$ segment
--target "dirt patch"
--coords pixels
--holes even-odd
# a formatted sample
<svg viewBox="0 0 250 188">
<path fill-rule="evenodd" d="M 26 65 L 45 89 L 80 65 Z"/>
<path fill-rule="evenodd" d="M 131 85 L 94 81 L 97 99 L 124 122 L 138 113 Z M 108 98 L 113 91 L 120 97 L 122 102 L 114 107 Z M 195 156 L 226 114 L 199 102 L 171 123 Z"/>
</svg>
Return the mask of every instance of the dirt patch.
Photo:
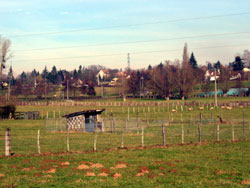
<svg viewBox="0 0 250 188">
<path fill-rule="evenodd" d="M 47 175 L 43 177 L 47 178 L 52 178 L 54 176 L 50 175 Z"/>
<path fill-rule="evenodd" d="M 139 171 L 136 175 L 137 177 L 144 176 L 144 173 L 140 172 Z"/>
<path fill-rule="evenodd" d="M 67 166 L 71 164 L 67 161 L 65 162 L 63 162 L 59 165 L 66 166 Z"/>
<path fill-rule="evenodd" d="M 108 174 L 110 173 L 109 169 L 105 168 L 101 168 L 100 171 L 100 172 Z"/>
<path fill-rule="evenodd" d="M 166 174 L 162 173 L 157 174 L 160 176 L 164 176 Z"/>
<path fill-rule="evenodd" d="M 77 169 L 82 170 L 89 170 L 90 168 L 88 165 L 82 164 L 78 166 Z"/>
<path fill-rule="evenodd" d="M 216 175 L 218 175 L 222 174 L 222 171 L 221 170 L 217 170 L 216 173 Z"/>
<path fill-rule="evenodd" d="M 119 163 L 121 164 L 117 164 L 114 168 L 116 169 L 120 169 L 127 168 L 127 165 L 125 164 Z"/>
<path fill-rule="evenodd" d="M 104 166 L 102 164 L 98 163 L 94 164 L 93 165 L 92 163 L 91 168 L 103 168 Z"/>
<path fill-rule="evenodd" d="M 241 182 L 241 184 L 246 185 L 250 185 L 250 178 L 249 180 L 245 180 Z"/>
<path fill-rule="evenodd" d="M 56 169 L 51 169 L 45 172 L 46 173 L 55 173 L 56 171 Z"/>
<path fill-rule="evenodd" d="M 111 176 L 115 179 L 123 177 L 122 176 L 122 174 L 118 173 L 115 173 Z"/>
<path fill-rule="evenodd" d="M 153 174 L 149 174 L 148 177 L 150 179 L 154 179 L 155 177 L 155 175 Z"/>
<path fill-rule="evenodd" d="M 178 172 L 178 170 L 176 169 L 170 169 L 169 172 L 174 173 Z"/>
<path fill-rule="evenodd" d="M 150 172 L 149 168 L 147 166 L 143 166 L 139 168 L 139 173 L 149 174 Z"/>
<path fill-rule="evenodd" d="M 74 182 L 76 183 L 81 183 L 82 181 L 83 180 L 79 179 Z"/>
<path fill-rule="evenodd" d="M 163 163 L 169 166 L 174 167 L 176 166 L 174 164 L 169 162 L 168 162 Z"/>
<path fill-rule="evenodd" d="M 107 177 L 108 175 L 108 174 L 103 172 L 101 173 L 100 173 L 96 176 L 103 177 Z"/>
<path fill-rule="evenodd" d="M 0 178 L 4 177 L 5 175 L 4 174 L 0 174 Z"/>
<path fill-rule="evenodd" d="M 88 172 L 84 175 L 87 177 L 92 177 L 96 176 L 94 172 Z"/>
<path fill-rule="evenodd" d="M 160 165 L 159 170 L 166 170 L 166 168 L 165 167 L 161 167 Z"/>
<path fill-rule="evenodd" d="M 36 177 L 40 177 L 43 176 L 39 173 L 35 173 L 34 176 Z"/>
<path fill-rule="evenodd" d="M 28 168 L 23 168 L 22 170 L 26 172 L 28 172 L 32 169 Z"/>
<path fill-rule="evenodd" d="M 138 173 L 135 175 L 138 177 L 146 175 L 144 174 L 149 174 L 150 172 L 149 168 L 146 166 L 142 166 L 141 168 L 140 166 Z"/>
</svg>

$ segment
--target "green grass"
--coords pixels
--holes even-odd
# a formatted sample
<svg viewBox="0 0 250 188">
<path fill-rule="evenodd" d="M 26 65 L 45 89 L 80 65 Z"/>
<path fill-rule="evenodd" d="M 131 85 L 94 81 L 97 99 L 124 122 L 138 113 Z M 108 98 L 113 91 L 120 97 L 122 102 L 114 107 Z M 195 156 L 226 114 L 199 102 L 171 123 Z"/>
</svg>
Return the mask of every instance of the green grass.
<svg viewBox="0 0 250 188">
<path fill-rule="evenodd" d="M 67 148 L 67 132 L 48 132 L 44 126 L 44 119 L 36 120 L 0 120 L 0 155 L 4 156 L 4 134 L 7 127 L 11 128 L 11 136 L 13 157 L 0 157 L 0 175 L 4 175 L 0 180 L 0 186 L 37 187 L 150 187 L 244 187 L 242 181 L 249 180 L 250 158 L 249 151 L 250 125 L 249 108 L 235 108 L 228 110 L 218 108 L 211 111 L 206 105 L 204 111 L 196 107 L 192 111 L 188 111 L 186 107 L 182 111 L 179 105 L 177 113 L 170 113 L 176 106 L 142 107 L 99 106 L 97 107 L 91 106 L 18 106 L 17 111 L 40 111 L 44 118 L 48 111 L 49 118 L 53 118 L 55 110 L 56 119 L 61 115 L 82 110 L 100 108 L 107 108 L 103 115 L 107 132 L 98 134 L 97 141 L 97 153 L 88 153 L 93 150 L 94 133 L 70 133 L 70 150 L 73 154 L 66 154 Z M 109 170 L 108 177 L 85 177 L 87 171 L 76 169 L 83 162 L 101 163 Z M 166 141 L 170 148 L 135 149 L 141 146 L 141 127 L 144 126 L 144 143 L 147 148 L 157 145 L 162 145 L 163 140 L 162 136 L 161 119 L 165 123 L 171 120 L 171 126 L 166 126 Z M 124 146 L 130 148 L 129 150 L 116 150 L 121 146 L 122 130 L 125 126 L 125 120 L 128 116 L 128 109 L 130 121 L 128 127 L 130 131 L 124 133 Z M 218 120 L 217 115 L 221 116 L 225 122 L 220 125 L 220 139 L 222 143 L 216 143 L 216 127 Z M 116 133 L 110 133 L 110 112 L 112 112 L 116 123 Z M 202 142 L 208 144 L 198 146 L 198 124 L 201 120 L 202 126 Z M 150 173 L 140 177 L 136 176 L 141 166 L 149 168 Z M 185 143 L 197 143 L 193 145 L 178 146 L 181 142 L 182 124 L 184 126 Z M 42 155 L 37 156 L 37 133 L 40 129 L 40 142 Z M 111 169 L 120 161 L 127 162 L 127 168 L 121 169 Z M 234 120 L 235 139 L 243 141 L 232 143 L 232 124 Z M 117 173 L 123 174 L 121 178 L 113 179 L 112 174 Z M 70 166 L 62 166 L 59 162 L 68 161 Z M 96 175 L 100 173 L 100 169 L 91 169 Z M 47 173 L 51 169 L 56 169 L 55 173 Z M 137 119 L 141 120 L 137 129 Z M 203 115 L 200 121 L 200 114 Z"/>
<path fill-rule="evenodd" d="M 164 148 L 159 148 L 136 150 L 120 150 L 108 152 L 100 152 L 88 154 L 87 153 L 79 154 L 54 155 L 36 156 L 28 156 L 4 158 L 0 158 L 0 174 L 4 175 L 0 180 L 0 184 L 3 188 L 4 186 L 13 187 L 248 187 L 242 182 L 250 179 L 249 175 L 250 171 L 249 142 L 243 141 L 242 142 L 232 143 L 211 144 L 198 146 L 193 145 Z M 89 167 L 91 163 L 99 163 L 103 165 L 103 169 L 91 168 L 88 170 L 78 170 L 77 167 L 81 164 L 87 164 Z M 103 171 L 107 173 L 108 177 L 86 177 L 87 172 L 93 172 L 96 176 Z M 121 169 L 111 168 L 120 163 L 126 164 L 126 167 Z M 143 174 L 142 176 L 136 176 L 141 169 L 147 169 L 148 173 Z M 112 176 L 117 172 L 123 176 L 116 179 Z M 53 168 L 55 173 L 47 173 Z M 70 165 L 61 165 L 67 161 Z"/>
</svg>

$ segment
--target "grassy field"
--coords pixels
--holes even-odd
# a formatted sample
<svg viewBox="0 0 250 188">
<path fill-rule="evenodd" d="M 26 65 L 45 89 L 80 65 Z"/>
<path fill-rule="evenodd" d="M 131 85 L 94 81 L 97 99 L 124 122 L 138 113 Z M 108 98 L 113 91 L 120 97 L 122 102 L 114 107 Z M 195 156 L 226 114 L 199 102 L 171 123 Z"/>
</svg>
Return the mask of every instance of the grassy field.
<svg viewBox="0 0 250 188">
<path fill-rule="evenodd" d="M 49 154 L 41 156 L 27 156 L 4 158 L 0 158 L 0 185 L 3 187 L 248 187 L 250 182 L 250 148 L 250 143 L 245 141 L 234 143 L 219 143 L 203 145 L 197 145 L 179 146 L 164 148 L 136 149 L 103 152 L 74 154 L 63 154 L 53 155 Z"/>
<path fill-rule="evenodd" d="M 219 108 L 212 110 L 206 107 L 203 111 L 196 106 L 191 112 L 186 109 L 181 110 L 179 105 L 176 113 L 171 112 L 176 106 L 144 107 L 96 106 L 18 106 L 16 111 L 40 111 L 43 117 L 38 120 L 0 120 L 0 159 L 0 185 L 10 187 L 115 187 L 242 187 L 246 187 L 250 180 L 249 161 L 250 117 L 248 116 L 250 108 L 234 108 L 230 110 Z M 67 131 L 56 132 L 45 129 L 45 120 L 48 112 L 49 118 L 48 122 L 55 127 L 57 119 L 66 113 L 97 108 L 107 108 L 103 115 L 106 132 L 97 132 L 97 152 L 92 153 L 95 133 L 70 132 L 70 149 L 71 153 L 67 153 Z M 13 156 L 8 158 L 4 157 L 4 136 L 6 128 L 11 128 L 12 148 Z M 162 133 L 162 123 L 166 124 L 166 139 L 167 147 L 162 147 L 163 140 Z M 122 134 L 128 118 L 128 131 L 125 131 L 123 136 L 125 149 L 117 149 L 121 146 Z M 40 137 L 41 155 L 37 155 L 37 133 L 40 129 Z M 116 127 L 114 133 L 110 133 L 111 112 L 112 112 Z M 199 140 L 198 123 L 202 128 L 202 146 L 197 145 Z M 144 130 L 144 145 L 146 149 L 142 149 L 142 130 Z M 235 140 L 242 140 L 238 142 L 231 142 L 233 128 Z M 218 138 L 217 129 L 218 124 L 220 131 L 219 135 L 220 143 L 215 142 Z M 224 123 L 218 123 L 217 115 L 222 117 Z M 184 144 L 181 144 L 182 138 L 182 130 L 184 130 Z M 86 169 L 81 169 L 83 164 L 87 165 Z"/>
</svg>

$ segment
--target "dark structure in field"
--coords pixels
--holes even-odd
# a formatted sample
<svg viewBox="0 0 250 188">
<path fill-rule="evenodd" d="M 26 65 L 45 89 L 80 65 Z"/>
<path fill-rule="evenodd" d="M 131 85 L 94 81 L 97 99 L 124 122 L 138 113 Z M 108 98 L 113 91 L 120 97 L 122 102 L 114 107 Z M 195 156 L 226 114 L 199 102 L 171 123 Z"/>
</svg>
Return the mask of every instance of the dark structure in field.
<svg viewBox="0 0 250 188">
<path fill-rule="evenodd" d="M 66 128 L 66 129 L 79 131 L 90 132 L 95 132 L 95 128 L 102 130 L 100 131 L 104 131 L 103 128 L 103 123 L 101 117 L 101 113 L 106 109 L 102 109 L 100 110 L 90 110 L 77 112 L 69 114 L 62 116 L 65 117 L 67 119 Z"/>
<path fill-rule="evenodd" d="M 0 109 L 0 119 L 6 119 L 11 118 L 9 119 L 14 118 L 15 118 L 15 113 L 16 109 L 15 105 L 8 105 L 4 106 L 1 106 Z"/>
<path fill-rule="evenodd" d="M 35 120 L 40 119 L 40 112 L 38 111 L 30 111 L 28 112 L 15 112 L 15 119 L 20 119 L 31 120 Z"/>
</svg>

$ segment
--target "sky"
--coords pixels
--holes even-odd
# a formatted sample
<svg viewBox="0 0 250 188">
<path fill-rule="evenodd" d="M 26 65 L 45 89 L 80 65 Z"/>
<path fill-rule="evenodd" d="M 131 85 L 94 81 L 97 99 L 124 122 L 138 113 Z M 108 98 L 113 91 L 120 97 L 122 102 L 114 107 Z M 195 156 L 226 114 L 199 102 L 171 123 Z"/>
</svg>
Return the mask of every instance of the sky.
<svg viewBox="0 0 250 188">
<path fill-rule="evenodd" d="M 127 68 L 127 54 L 130 53 L 130 65 L 132 69 L 147 68 L 149 64 L 153 66 L 168 60 L 182 59 L 182 55 L 184 44 L 188 44 L 189 53 L 193 52 L 200 66 L 210 62 L 214 63 L 219 60 L 224 64 L 234 61 L 235 56 L 250 48 L 250 0 L 213 0 L 207 1 L 193 0 L 72 0 L 0 0 L 0 35 L 11 40 L 12 44 L 11 49 L 13 56 L 6 66 L 12 65 L 14 73 L 19 74 L 23 71 L 31 71 L 35 68 L 41 72 L 46 65 L 49 70 L 55 65 L 59 69 L 74 70 L 80 66 L 101 65 L 110 68 Z"/>
</svg>

